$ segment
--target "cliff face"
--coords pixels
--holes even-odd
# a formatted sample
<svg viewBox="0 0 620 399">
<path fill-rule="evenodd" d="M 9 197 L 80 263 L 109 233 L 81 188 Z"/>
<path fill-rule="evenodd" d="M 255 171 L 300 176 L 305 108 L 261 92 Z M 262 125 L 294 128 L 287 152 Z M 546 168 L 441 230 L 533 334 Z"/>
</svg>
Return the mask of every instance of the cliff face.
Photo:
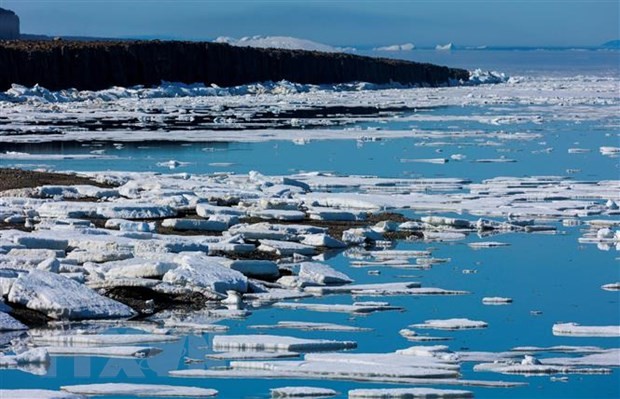
<svg viewBox="0 0 620 399">
<path fill-rule="evenodd" d="M 277 81 L 285 79 L 292 82 L 314 84 L 360 81 L 375 83 L 399 82 L 405 84 L 422 84 L 435 86 L 447 83 L 451 79 L 468 80 L 468 72 L 464 70 L 398 60 L 370 58 L 346 54 L 335 54 L 303 51 L 236 47 L 220 43 L 143 41 L 121 42 L 80 42 L 50 41 L 46 42 L 13 41 L 0 43 L 0 90 L 6 90 L 14 83 L 30 86 L 37 84 L 53 90 L 68 88 L 96 90 L 108 88 L 112 86 L 155 85 L 160 84 L 162 80 L 174 82 L 216 84 L 220 86 L 231 86 L 263 81 Z"/>
<path fill-rule="evenodd" d="M 17 15 L 12 11 L 0 8 L 0 39 L 18 39 L 20 36 L 19 19 Z"/>
</svg>

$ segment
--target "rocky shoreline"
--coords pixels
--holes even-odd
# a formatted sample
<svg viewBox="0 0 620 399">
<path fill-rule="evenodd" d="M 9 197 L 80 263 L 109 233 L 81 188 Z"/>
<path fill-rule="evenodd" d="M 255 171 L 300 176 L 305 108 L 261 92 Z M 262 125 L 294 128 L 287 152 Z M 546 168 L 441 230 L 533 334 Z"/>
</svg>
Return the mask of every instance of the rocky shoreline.
<svg viewBox="0 0 620 399">
<path fill-rule="evenodd" d="M 8 90 L 14 83 L 29 86 L 40 85 L 51 90 L 74 88 L 82 90 L 100 90 L 114 86 L 157 85 L 163 81 L 212 84 L 224 87 L 247 84 L 256 82 L 285 80 L 305 84 L 344 83 L 358 81 L 381 84 L 396 83 L 408 85 L 438 86 L 447 84 L 451 81 L 468 81 L 469 71 L 430 64 L 388 59 L 374 58 L 341 53 L 326 53 L 298 50 L 268 49 L 237 47 L 222 43 L 167 41 L 97 41 L 89 42 L 67 41 L 21 41 L 0 41 L 0 90 Z"/>
</svg>

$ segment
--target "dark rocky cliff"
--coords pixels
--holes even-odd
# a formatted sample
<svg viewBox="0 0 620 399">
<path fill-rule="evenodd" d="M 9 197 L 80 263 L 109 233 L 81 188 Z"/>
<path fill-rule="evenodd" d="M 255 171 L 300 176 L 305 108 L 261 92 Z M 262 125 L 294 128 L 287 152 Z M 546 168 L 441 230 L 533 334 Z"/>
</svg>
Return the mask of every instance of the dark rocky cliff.
<svg viewBox="0 0 620 399">
<path fill-rule="evenodd" d="M 315 84 L 360 81 L 379 83 L 397 82 L 407 84 L 442 85 L 453 79 L 468 80 L 468 71 L 427 64 L 396 60 L 365 57 L 348 54 L 321 53 L 317 52 L 237 47 L 219 43 L 158 41 L 98 42 L 42 41 L 0 41 L 0 90 L 6 90 L 13 83 L 31 86 L 38 84 L 52 90 L 71 88 L 97 90 L 113 86 L 154 85 L 160 84 L 162 80 L 175 82 L 215 84 L 222 86 L 231 86 L 256 82 L 286 80 L 294 82 Z"/>
</svg>

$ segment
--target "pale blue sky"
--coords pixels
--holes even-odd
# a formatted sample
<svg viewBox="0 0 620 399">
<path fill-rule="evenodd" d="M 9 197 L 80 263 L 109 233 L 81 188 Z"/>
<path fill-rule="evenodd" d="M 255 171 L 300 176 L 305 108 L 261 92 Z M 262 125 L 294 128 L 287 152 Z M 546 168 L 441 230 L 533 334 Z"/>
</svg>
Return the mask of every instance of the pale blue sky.
<svg viewBox="0 0 620 399">
<path fill-rule="evenodd" d="M 620 0 L 481 0 L 477 1 L 457 0 L 357 0 L 320 1 L 304 0 L 256 0 L 252 1 L 218 0 L 0 0 L 1 6 L 16 11 L 22 20 L 22 32 L 53 35 L 120 37 L 156 37 L 168 39 L 212 39 L 218 36 L 278 35 L 299 37 L 335 45 L 364 45 L 368 46 L 412 42 L 420 47 L 450 42 L 465 45 L 518 46 L 582 46 L 595 45 L 620 37 Z"/>
</svg>

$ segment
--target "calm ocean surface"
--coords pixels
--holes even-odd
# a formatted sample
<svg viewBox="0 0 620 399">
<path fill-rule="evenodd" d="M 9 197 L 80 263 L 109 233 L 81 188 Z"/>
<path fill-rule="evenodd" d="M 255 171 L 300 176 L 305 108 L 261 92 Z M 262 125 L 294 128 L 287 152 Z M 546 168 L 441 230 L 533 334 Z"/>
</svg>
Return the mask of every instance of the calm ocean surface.
<svg viewBox="0 0 620 399">
<path fill-rule="evenodd" d="M 404 281 L 403 275 L 415 276 L 407 280 L 421 281 L 424 286 L 471 291 L 470 296 L 388 297 L 390 304 L 403 307 L 405 312 L 381 312 L 364 316 L 267 308 L 256 309 L 245 319 L 223 321 L 230 329 L 228 334 L 254 334 L 247 326 L 287 320 L 332 322 L 370 328 L 374 331 L 353 333 L 286 330 L 274 330 L 267 333 L 313 338 L 348 339 L 358 341 L 358 352 L 388 352 L 414 345 L 398 334 L 399 330 L 428 319 L 462 317 L 489 322 L 488 329 L 450 332 L 432 331 L 432 335 L 453 337 L 443 343 L 453 351 L 466 350 L 503 352 L 517 346 L 591 345 L 606 348 L 620 348 L 619 338 L 559 337 L 552 335 L 551 326 L 558 322 L 578 322 L 584 325 L 620 325 L 619 291 L 608 292 L 599 286 L 620 280 L 617 251 L 578 244 L 581 226 L 566 227 L 556 222 L 557 234 L 504 234 L 490 239 L 511 244 L 507 247 L 473 251 L 466 243 L 481 240 L 475 235 L 454 243 L 397 242 L 396 249 L 425 249 L 433 245 L 437 257 L 451 259 L 428 270 L 381 269 L 381 276 L 369 275 L 367 268 L 351 268 L 349 258 L 337 253 L 327 263 L 353 277 L 357 283 Z M 313 141 L 300 145 L 287 140 L 252 143 L 232 142 L 210 142 L 178 143 L 146 142 L 114 146 L 112 142 L 74 143 L 0 144 L 0 152 L 17 151 L 41 156 L 37 160 L 0 159 L 0 166 L 42 167 L 57 170 L 89 171 L 108 170 L 203 173 L 230 171 L 243 174 L 255 169 L 266 175 L 283 175 L 306 171 L 328 171 L 342 174 L 375 175 L 385 177 L 458 177 L 478 181 L 499 176 L 568 176 L 577 180 L 613 180 L 619 178 L 618 158 L 600 156 L 600 146 L 619 146 L 618 117 L 580 122 L 548 118 L 542 123 L 527 122 L 497 126 L 469 117 L 486 113 L 484 106 L 453 106 L 430 109 L 431 120 L 374 120 L 355 121 L 347 127 L 388 130 L 413 129 L 428 131 L 528 132 L 541 135 L 537 139 L 515 141 L 499 148 L 471 139 L 446 139 L 442 146 L 419 145 L 424 140 L 407 138 L 362 141 L 352 139 Z M 0 370 L 0 385 L 4 388 L 38 388 L 57 389 L 63 385 L 109 382 L 131 382 L 193 385 L 218 389 L 220 398 L 268 398 L 270 388 L 292 385 L 321 386 L 338 390 L 344 399 L 349 389 L 393 386 L 364 382 L 260 379 L 189 379 L 168 377 L 169 370 L 223 366 L 225 362 L 208 360 L 204 363 L 186 365 L 183 357 L 203 359 L 211 351 L 211 334 L 186 335 L 177 343 L 160 345 L 165 351 L 156 357 L 141 360 L 80 357 L 53 357 L 50 367 L 38 375 L 16 370 Z M 459 67 L 489 69 L 521 77 L 559 77 L 596 76 L 620 79 L 620 52 L 616 51 L 426 51 L 414 51 L 393 56 Z M 549 376 L 512 376 L 472 371 L 473 363 L 465 363 L 462 368 L 463 378 L 527 382 L 527 386 L 515 388 L 451 387 L 473 391 L 476 398 L 620 398 L 618 368 L 609 375 L 569 375 L 566 381 L 552 381 Z M 104 150 L 115 159 L 46 159 L 46 154 L 88 154 L 94 150 Z M 413 163 L 408 159 L 447 158 L 454 154 L 465 155 L 464 160 L 445 164 Z M 483 306 L 480 299 L 489 296 L 513 297 L 514 303 L 507 306 Z M 331 296 L 311 300 L 324 303 L 350 303 L 349 296 Z M 157 164 L 171 160 L 188 163 L 172 170 Z M 515 162 L 481 163 L 472 160 L 502 158 Z M 568 148 L 586 147 L 592 152 L 569 154 Z M 520 112 L 520 105 L 507 105 L 503 113 Z M 364 296 L 357 300 L 384 300 Z M 117 329 L 112 332 L 124 333 L 132 330 Z M 409 211 L 407 216 L 423 216 Z M 477 270 L 465 275 L 463 270 Z M 398 116 L 406 119 L 411 113 Z"/>
</svg>

